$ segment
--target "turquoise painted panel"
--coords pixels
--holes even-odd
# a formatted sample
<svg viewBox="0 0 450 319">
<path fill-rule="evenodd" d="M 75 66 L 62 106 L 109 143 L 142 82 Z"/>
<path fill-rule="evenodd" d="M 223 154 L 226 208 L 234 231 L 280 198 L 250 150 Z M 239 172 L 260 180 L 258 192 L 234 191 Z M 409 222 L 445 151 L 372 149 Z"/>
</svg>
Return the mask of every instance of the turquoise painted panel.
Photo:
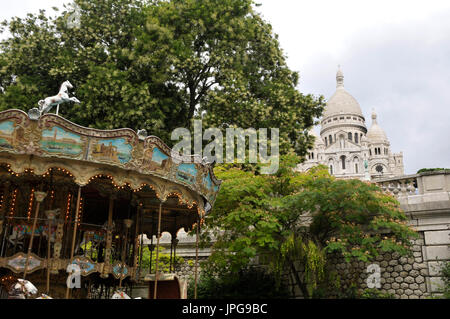
<svg viewBox="0 0 450 319">
<path fill-rule="evenodd" d="M 14 128 L 14 123 L 11 121 L 5 121 L 1 123 L 0 124 L 0 147 L 12 149 L 14 148 L 13 144 L 14 144 L 13 138 Z"/>
<path fill-rule="evenodd" d="M 153 149 L 153 153 L 152 160 L 160 165 L 161 165 L 163 161 L 169 158 L 167 155 L 166 155 L 160 150 L 156 147 Z"/>
<path fill-rule="evenodd" d="M 105 160 L 119 163 L 124 164 L 130 161 L 132 157 L 131 154 L 132 146 L 127 143 L 125 139 L 121 138 L 115 139 L 103 139 L 97 140 L 95 144 L 92 146 L 91 157 L 94 160 Z"/>
<path fill-rule="evenodd" d="M 177 171 L 176 176 L 178 180 L 191 184 L 195 184 L 195 178 L 196 180 L 197 170 L 194 163 L 189 163 L 179 164 Z"/>
<path fill-rule="evenodd" d="M 43 150 L 49 153 L 62 154 L 71 156 L 78 155 L 82 152 L 83 147 L 83 143 L 80 136 L 74 133 L 66 131 L 62 128 L 56 126 L 49 130 L 44 130 L 42 133 L 42 137 L 40 143 Z"/>
</svg>

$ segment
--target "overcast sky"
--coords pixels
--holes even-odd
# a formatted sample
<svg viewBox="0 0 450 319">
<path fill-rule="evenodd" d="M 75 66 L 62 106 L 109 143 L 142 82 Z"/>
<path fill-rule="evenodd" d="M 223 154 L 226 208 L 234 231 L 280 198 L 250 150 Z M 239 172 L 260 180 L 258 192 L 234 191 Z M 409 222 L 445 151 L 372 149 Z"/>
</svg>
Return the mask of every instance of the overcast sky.
<svg viewBox="0 0 450 319">
<path fill-rule="evenodd" d="M 446 0 L 389 0 L 364 1 L 358 0 L 258 0 L 263 6 L 256 8 L 272 26 L 279 39 L 291 69 L 299 71 L 301 76 L 299 90 L 303 93 L 322 94 L 328 99 L 334 93 L 336 86 L 335 77 L 338 63 L 342 67 L 345 78 L 345 87 L 358 101 L 366 118 L 366 126 L 370 128 L 372 108 L 377 112 L 379 125 L 386 131 L 393 152 L 403 151 L 404 157 L 405 173 L 414 173 L 422 167 L 450 167 L 450 1 Z M 17 15 L 22 16 L 29 12 L 36 12 L 41 8 L 49 9 L 72 1 L 52 0 L 0 0 L 0 21 Z"/>
</svg>

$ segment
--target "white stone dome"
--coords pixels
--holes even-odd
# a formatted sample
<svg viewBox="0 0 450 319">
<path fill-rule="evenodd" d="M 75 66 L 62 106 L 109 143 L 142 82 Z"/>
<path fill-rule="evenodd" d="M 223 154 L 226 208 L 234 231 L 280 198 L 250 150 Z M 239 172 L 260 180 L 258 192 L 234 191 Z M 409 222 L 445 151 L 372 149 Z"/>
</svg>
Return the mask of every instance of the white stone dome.
<svg viewBox="0 0 450 319">
<path fill-rule="evenodd" d="M 341 69 L 339 69 L 336 76 L 337 86 L 337 90 L 329 100 L 326 105 L 323 115 L 323 118 L 325 118 L 342 114 L 348 114 L 357 115 L 363 117 L 360 105 L 354 97 L 344 89 L 343 79 L 344 79 L 343 73 Z"/>
<path fill-rule="evenodd" d="M 373 112 L 372 115 L 372 125 L 368 131 L 367 134 L 367 139 L 368 139 L 370 143 L 381 143 L 386 142 L 388 141 L 387 136 L 383 129 L 378 125 L 377 120 L 377 116 L 375 112 Z"/>
</svg>

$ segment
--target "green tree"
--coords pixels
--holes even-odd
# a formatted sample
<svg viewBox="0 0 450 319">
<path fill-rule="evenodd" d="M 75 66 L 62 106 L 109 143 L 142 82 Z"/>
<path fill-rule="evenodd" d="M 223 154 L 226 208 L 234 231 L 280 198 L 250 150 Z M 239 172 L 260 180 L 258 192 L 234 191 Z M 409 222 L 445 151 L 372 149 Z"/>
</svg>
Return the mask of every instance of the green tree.
<svg viewBox="0 0 450 319">
<path fill-rule="evenodd" d="M 145 23 L 146 17 L 142 10 L 146 2 L 134 0 L 75 0 L 75 4 L 79 8 L 80 16 L 79 24 L 75 26 L 68 24 L 69 19 L 76 11 L 70 7 L 55 17 L 48 17 L 43 10 L 37 15 L 28 14 L 25 19 L 14 18 L 9 22 L 3 22 L 3 28 L 8 28 L 12 37 L 0 43 L 0 84 L 5 90 L 5 94 L 0 95 L 0 109 L 18 108 L 26 111 L 35 106 L 38 100 L 57 93 L 62 82 L 69 79 L 76 89 L 76 96 L 83 103 L 61 107 L 61 114 L 72 121 L 82 125 L 103 129 L 110 129 L 122 127 L 147 128 L 153 133 L 167 139 L 172 119 L 180 111 L 168 106 L 176 105 L 177 94 L 158 79 L 161 72 L 148 72 L 133 51 L 136 35 Z"/>
<path fill-rule="evenodd" d="M 179 92 L 183 99 L 183 115 L 188 122 L 195 114 L 202 114 L 206 125 L 218 127 L 231 126 L 246 128 L 280 128 L 280 145 L 282 152 L 286 152 L 293 147 L 300 155 L 304 155 L 312 138 L 304 135 L 304 130 L 312 126 L 314 117 L 319 117 L 324 106 L 322 97 L 316 98 L 310 95 L 302 95 L 296 88 L 300 76 L 288 68 L 282 51 L 269 23 L 265 22 L 254 10 L 252 0 L 175 0 L 158 2 L 158 5 L 147 7 L 150 12 L 145 31 L 140 38 L 137 46 L 141 52 L 160 56 L 163 65 L 168 68 L 166 74 L 170 74 L 169 82 L 179 87 Z"/>
<path fill-rule="evenodd" d="M 11 31 L 12 37 L 0 43 L 0 84 L 6 92 L 0 95 L 0 109 L 16 108 L 27 110 L 35 106 L 38 100 L 56 93 L 64 80 L 69 79 L 76 89 L 76 96 L 82 103 L 60 108 L 61 114 L 77 124 L 103 129 L 109 129 L 121 127 L 146 128 L 149 133 L 159 136 L 169 144 L 170 132 L 176 127 L 190 127 L 192 119 L 204 115 L 204 125 L 222 127 L 227 125 L 245 128 L 280 128 L 281 148 L 283 152 L 293 147 L 302 156 L 313 139 L 304 133 L 323 110 L 323 98 L 300 94 L 296 88 L 299 76 L 288 68 L 278 41 L 271 28 L 255 11 L 252 0 L 175 0 L 167 1 L 111 0 L 74 0 L 81 13 L 78 27 L 66 24 L 75 11 L 71 7 L 51 18 L 42 11 L 36 15 L 29 14 L 25 19 L 15 18 L 3 24 L 3 29 Z"/>
<path fill-rule="evenodd" d="M 286 285 L 278 285 L 276 278 L 272 275 L 259 268 L 253 267 L 254 268 L 242 269 L 236 274 L 228 274 L 218 277 L 203 271 L 199 278 L 197 289 L 197 299 L 281 299 L 290 297 Z M 190 278 L 188 286 L 188 298 L 194 298 L 195 294 L 194 289 L 194 278 Z"/>
<path fill-rule="evenodd" d="M 409 253 L 410 241 L 416 232 L 408 226 L 407 219 L 394 198 L 382 192 L 378 186 L 357 180 L 338 180 L 329 175 L 327 168 L 321 166 L 311 169 L 306 173 L 295 173 L 292 168 L 298 160 L 295 156 L 285 156 L 282 161 L 280 171 L 274 176 L 256 175 L 250 171 L 244 171 L 238 168 L 216 167 L 216 175 L 223 180 L 222 187 L 213 210 L 206 220 L 206 224 L 217 238 L 208 267 L 214 273 L 236 272 L 240 269 L 246 267 L 258 257 L 260 262 L 271 266 L 277 274 L 287 269 L 294 274 L 296 283 L 305 297 L 311 297 L 320 283 L 327 278 L 325 271 L 327 253 L 337 252 L 343 255 L 347 261 L 355 260 L 370 261 L 383 252 L 397 252 L 404 255 Z"/>
<path fill-rule="evenodd" d="M 142 255 L 141 268 L 141 274 L 147 274 L 150 269 L 150 261 L 151 263 L 151 273 L 154 273 L 156 268 L 156 247 L 152 252 L 150 256 L 150 251 L 148 246 L 144 246 Z M 165 248 L 160 247 L 159 251 L 158 272 L 168 273 L 170 270 L 170 254 L 167 253 Z M 175 256 L 173 260 L 173 264 L 174 268 L 177 264 L 184 263 L 184 259 L 179 256 Z"/>
</svg>

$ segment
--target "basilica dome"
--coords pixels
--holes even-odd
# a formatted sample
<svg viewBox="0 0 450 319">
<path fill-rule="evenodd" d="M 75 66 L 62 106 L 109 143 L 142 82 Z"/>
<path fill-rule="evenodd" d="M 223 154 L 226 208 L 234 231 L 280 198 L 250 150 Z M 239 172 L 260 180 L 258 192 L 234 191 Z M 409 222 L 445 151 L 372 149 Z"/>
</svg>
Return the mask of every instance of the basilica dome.
<svg viewBox="0 0 450 319">
<path fill-rule="evenodd" d="M 388 141 L 387 136 L 383 129 L 378 125 L 377 120 L 377 116 L 375 112 L 373 112 L 372 115 L 372 125 L 368 131 L 367 134 L 367 139 L 372 143 L 379 143 L 386 142 Z"/>
<path fill-rule="evenodd" d="M 362 111 L 360 106 L 356 99 L 344 89 L 344 77 L 342 71 L 339 69 L 336 76 L 337 85 L 337 89 L 333 96 L 329 100 L 326 105 L 323 115 L 324 119 L 328 117 L 344 114 L 359 115 L 357 116 L 363 117 Z"/>
</svg>

